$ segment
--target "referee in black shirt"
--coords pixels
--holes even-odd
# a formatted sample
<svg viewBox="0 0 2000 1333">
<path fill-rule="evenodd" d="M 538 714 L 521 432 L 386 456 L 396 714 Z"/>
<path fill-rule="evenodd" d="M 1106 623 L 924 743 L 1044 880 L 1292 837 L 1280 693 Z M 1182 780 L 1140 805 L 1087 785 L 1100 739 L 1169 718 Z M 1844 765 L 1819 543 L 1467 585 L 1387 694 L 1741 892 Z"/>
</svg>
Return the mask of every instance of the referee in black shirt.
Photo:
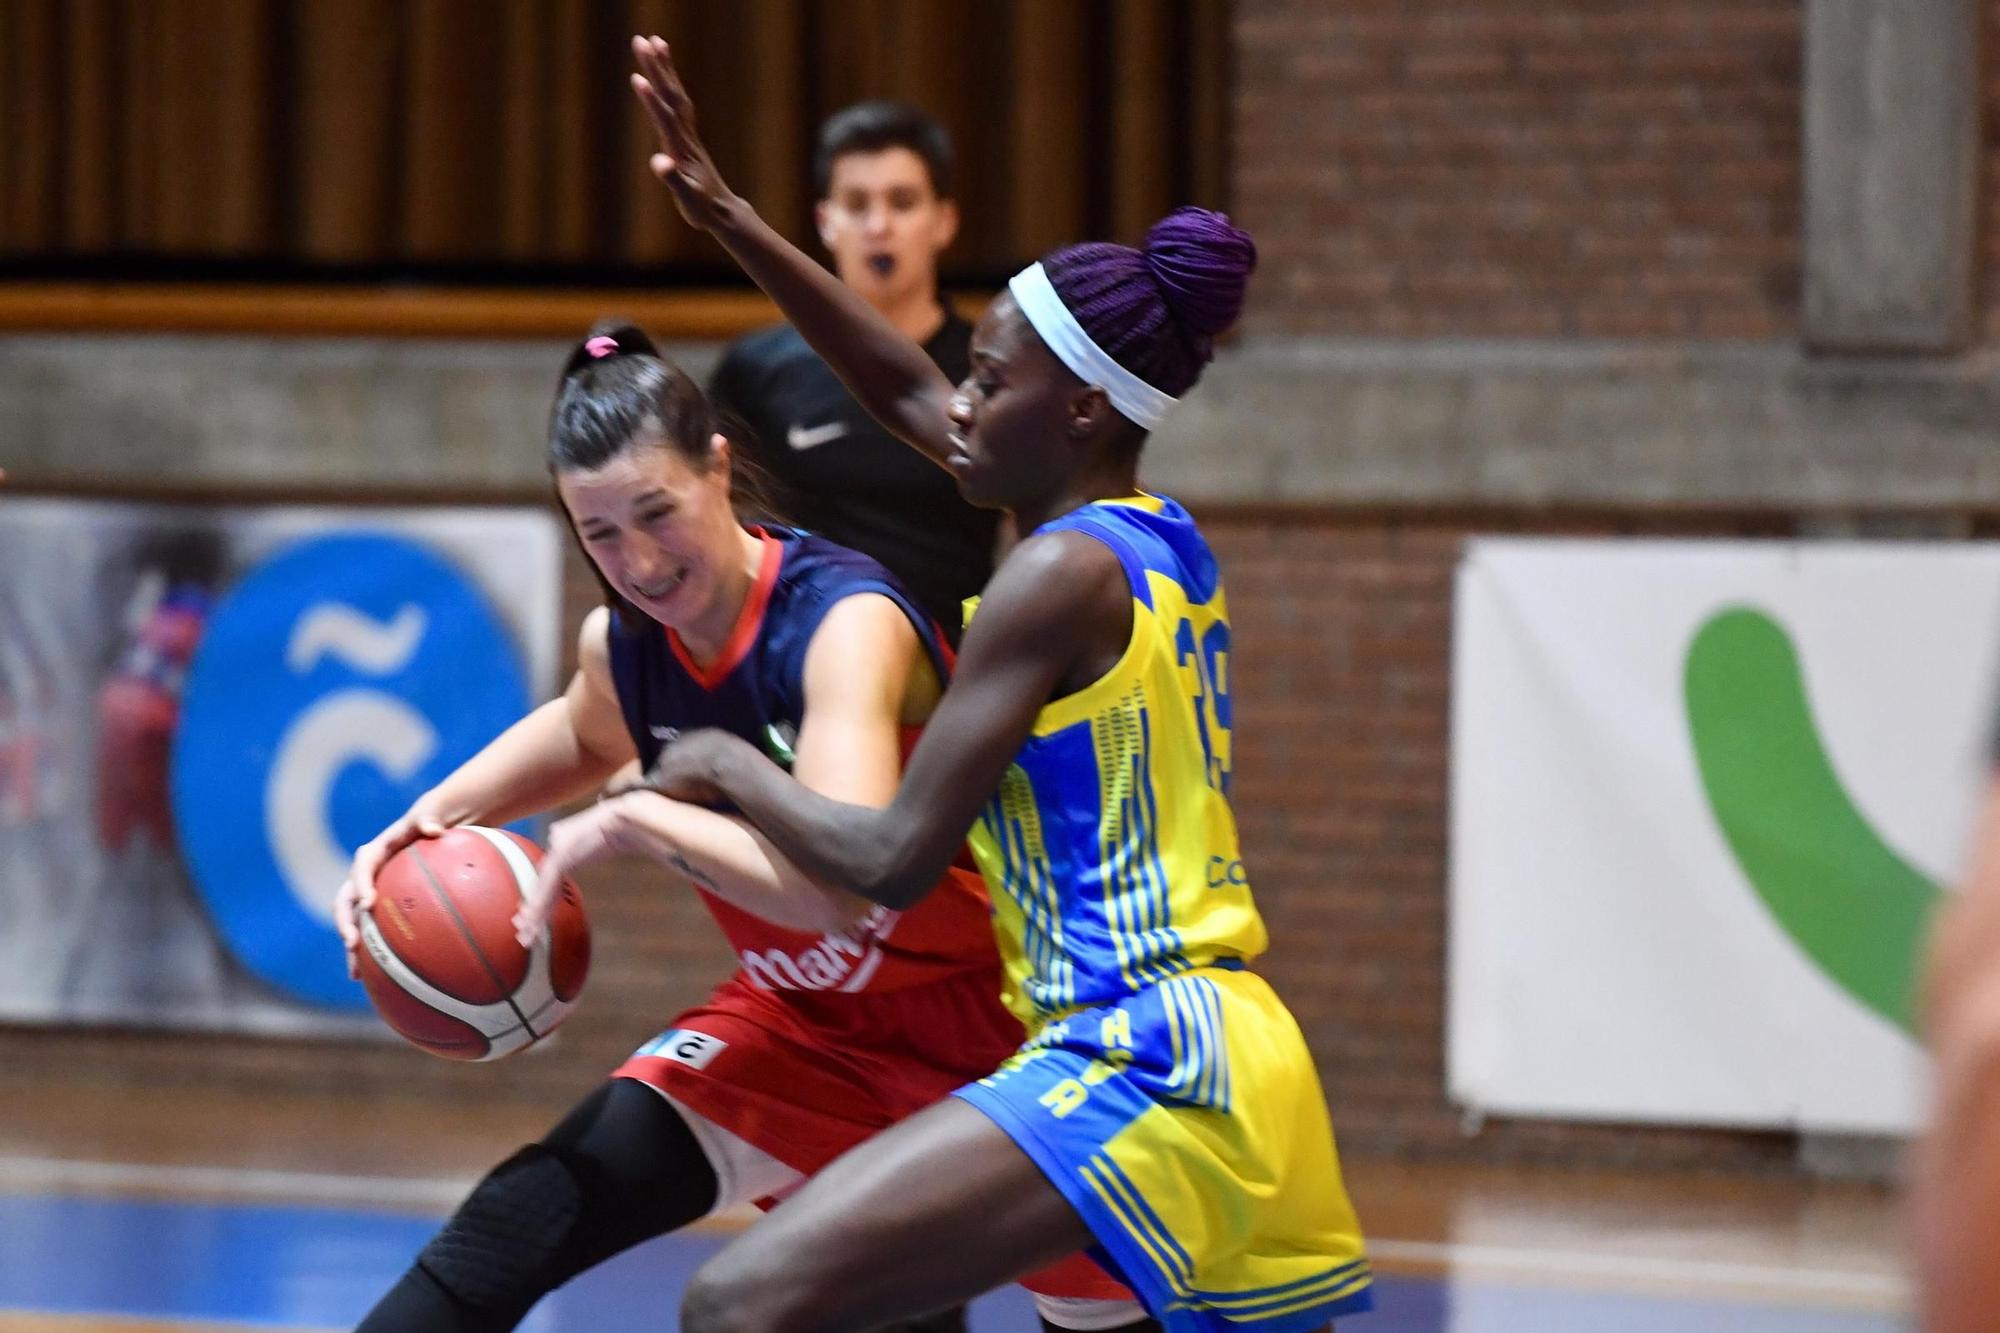
<svg viewBox="0 0 2000 1333">
<path fill-rule="evenodd" d="M 948 473 L 886 433 L 856 404 L 835 375 L 788 325 L 745 334 L 726 350 L 710 386 L 711 398 L 742 426 L 737 443 L 773 482 L 771 499 L 786 519 L 875 558 L 892 571 L 956 643 L 962 626 L 962 600 L 980 591 L 992 571 L 998 515 L 964 503 Z M 960 220 L 952 194 L 953 157 L 949 137 L 935 118 L 902 103 L 871 101 L 847 107 L 823 124 L 815 151 L 816 226 L 839 277 L 925 350 L 954 384 L 968 376 L 971 326 L 940 300 L 937 257 L 954 241 Z"/>
</svg>

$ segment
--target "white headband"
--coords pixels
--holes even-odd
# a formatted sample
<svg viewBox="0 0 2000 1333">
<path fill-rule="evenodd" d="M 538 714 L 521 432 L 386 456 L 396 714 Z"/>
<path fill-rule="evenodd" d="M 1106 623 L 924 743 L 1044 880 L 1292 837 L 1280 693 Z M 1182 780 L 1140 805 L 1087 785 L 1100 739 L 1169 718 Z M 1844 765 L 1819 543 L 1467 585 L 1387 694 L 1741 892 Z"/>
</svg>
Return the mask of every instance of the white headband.
<svg viewBox="0 0 2000 1333">
<path fill-rule="evenodd" d="M 1041 264 L 1037 262 L 1013 276 L 1008 286 L 1024 316 L 1059 360 L 1087 384 L 1102 388 L 1115 410 L 1147 431 L 1155 429 L 1178 401 L 1120 365 L 1095 343 L 1058 296 Z"/>
</svg>

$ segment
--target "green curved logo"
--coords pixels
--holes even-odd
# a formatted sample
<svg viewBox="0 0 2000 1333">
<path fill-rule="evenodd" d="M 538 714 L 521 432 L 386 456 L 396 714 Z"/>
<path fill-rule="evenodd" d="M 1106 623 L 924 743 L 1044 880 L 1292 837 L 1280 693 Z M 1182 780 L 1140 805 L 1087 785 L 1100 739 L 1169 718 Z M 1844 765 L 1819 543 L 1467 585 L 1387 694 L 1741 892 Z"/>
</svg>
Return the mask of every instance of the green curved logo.
<svg viewBox="0 0 2000 1333">
<path fill-rule="evenodd" d="M 1798 656 L 1784 629 L 1761 611 L 1735 607 L 1712 616 L 1697 632 L 1686 654 L 1684 692 L 1693 746 L 1710 807 L 1747 880 L 1781 926 L 1820 968 L 1855 999 L 1913 1035 L 1916 972 L 1929 917 L 1942 898 L 1941 888 L 1883 842 L 1842 786 L 1823 747 L 1810 707 Z"/>
</svg>

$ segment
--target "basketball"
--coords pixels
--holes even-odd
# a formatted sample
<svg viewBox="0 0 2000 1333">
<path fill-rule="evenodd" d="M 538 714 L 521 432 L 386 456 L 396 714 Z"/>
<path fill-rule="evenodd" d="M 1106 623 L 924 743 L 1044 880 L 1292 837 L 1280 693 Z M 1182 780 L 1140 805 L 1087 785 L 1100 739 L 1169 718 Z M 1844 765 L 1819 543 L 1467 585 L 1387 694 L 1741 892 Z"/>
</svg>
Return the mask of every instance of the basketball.
<svg viewBox="0 0 2000 1333">
<path fill-rule="evenodd" d="M 377 1012 L 393 1030 L 417 1047 L 444 1058 L 466 1061 L 493 1060 L 525 1049 L 553 1032 L 574 1005 L 586 977 L 590 954 L 589 929 L 581 898 L 573 884 L 565 883 L 541 937 L 526 951 L 516 941 L 511 917 L 537 881 L 541 851 L 533 842 L 505 830 L 467 826 L 410 845 L 389 860 L 376 877 L 376 904 L 359 918 L 364 942 L 358 975 Z"/>
</svg>

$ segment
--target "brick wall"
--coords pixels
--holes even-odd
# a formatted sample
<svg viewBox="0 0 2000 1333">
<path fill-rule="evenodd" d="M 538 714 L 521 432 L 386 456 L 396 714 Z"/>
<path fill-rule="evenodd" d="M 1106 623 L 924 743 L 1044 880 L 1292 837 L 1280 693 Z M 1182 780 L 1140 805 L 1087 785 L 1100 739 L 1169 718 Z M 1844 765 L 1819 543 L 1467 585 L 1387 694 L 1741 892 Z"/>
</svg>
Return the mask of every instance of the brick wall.
<svg viewBox="0 0 2000 1333">
<path fill-rule="evenodd" d="M 1232 614 L 1238 813 L 1247 862 L 1275 942 L 1265 969 L 1299 1017 L 1320 1064 L 1338 1131 L 1349 1151 L 1506 1160 L 1549 1160 L 1752 1169 L 1790 1164 L 1790 1136 L 1495 1122 L 1468 1138 L 1444 1094 L 1444 986 L 1447 745 L 1451 579 L 1464 539 L 1482 533 L 1765 535 L 1785 531 L 1783 520 L 1361 516 L 1239 513 L 1207 525 L 1226 570 Z"/>
<path fill-rule="evenodd" d="M 1795 330 L 1799 289 L 1799 163 L 1802 7 L 1798 0 L 1479 0 L 1238 0 L 1238 77 L 1234 205 L 1259 237 L 1263 263 L 1252 327 L 1260 331 L 1393 336 L 1766 338 Z"/>
</svg>

